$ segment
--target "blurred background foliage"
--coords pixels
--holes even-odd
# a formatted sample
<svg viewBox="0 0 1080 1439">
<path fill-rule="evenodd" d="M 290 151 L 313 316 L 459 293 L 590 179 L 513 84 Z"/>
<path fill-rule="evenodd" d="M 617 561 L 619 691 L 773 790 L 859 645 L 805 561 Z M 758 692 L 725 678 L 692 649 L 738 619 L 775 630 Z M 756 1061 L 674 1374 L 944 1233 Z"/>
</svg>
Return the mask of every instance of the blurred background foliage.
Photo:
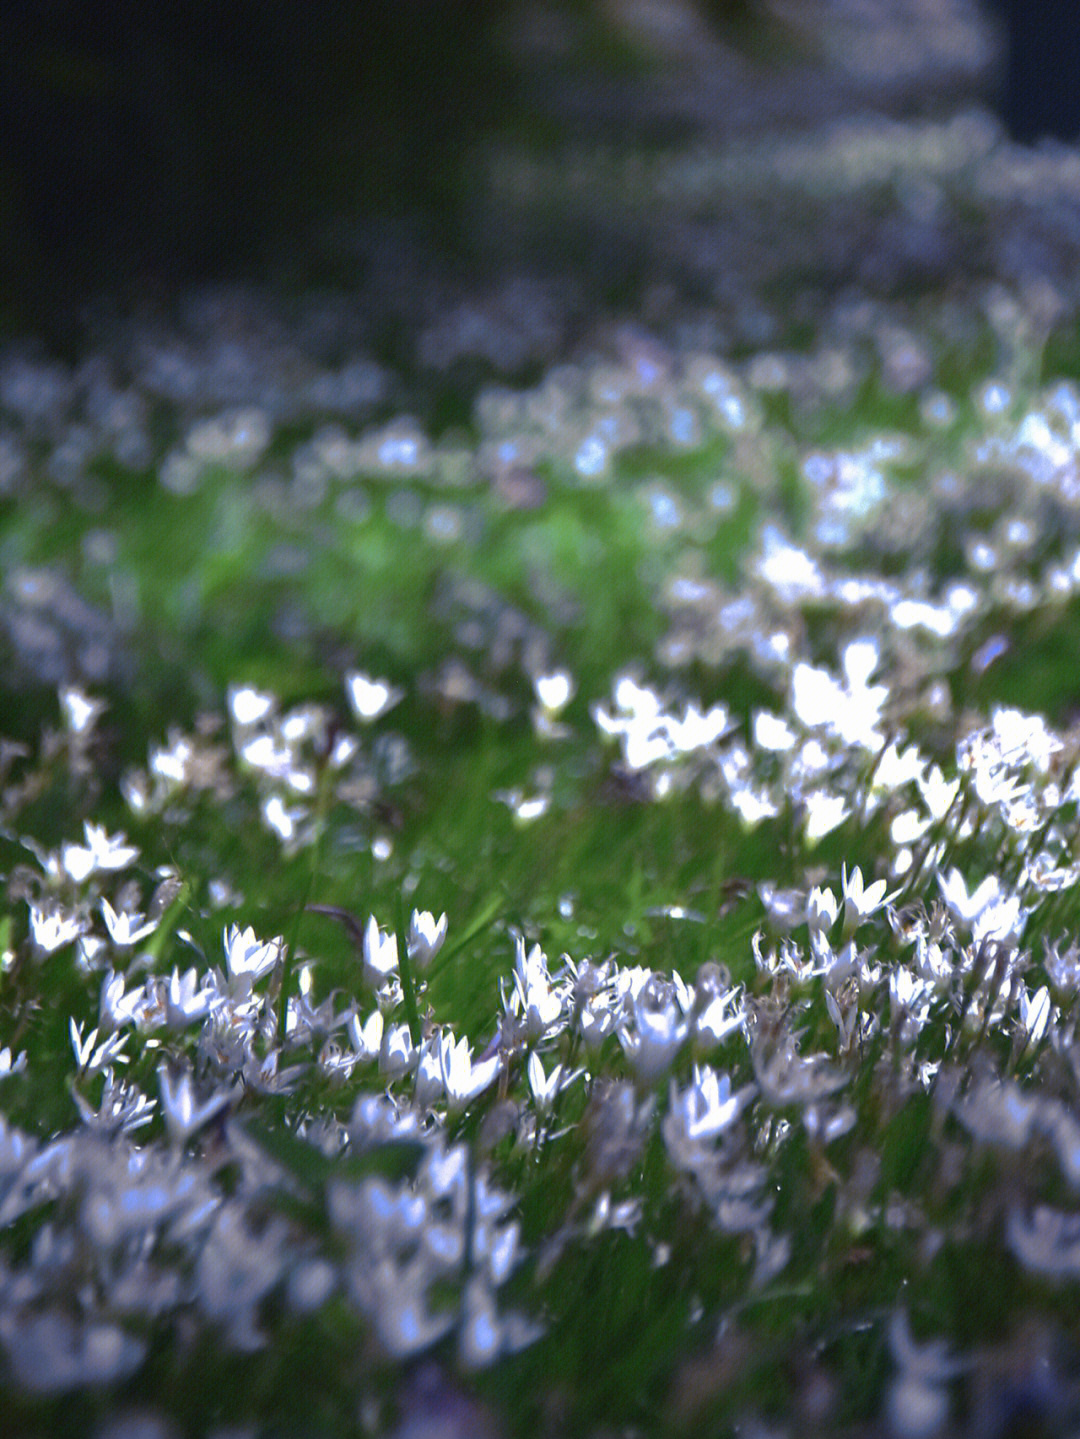
<svg viewBox="0 0 1080 1439">
<path fill-rule="evenodd" d="M 0 59 L 0 313 L 12 321 L 40 321 L 101 286 L 169 284 L 229 276 L 250 267 L 270 248 L 298 248 L 308 227 L 330 216 L 347 220 L 408 214 L 453 253 L 478 181 L 471 150 L 478 137 L 493 130 L 519 133 L 528 144 L 550 138 L 553 108 L 537 99 L 561 75 L 585 72 L 598 99 L 611 76 L 643 77 L 717 41 L 737 52 L 778 63 L 816 47 L 815 5 L 756 0 L 461 0 L 320 0 L 315 6 L 276 0 L 151 5 L 135 0 L 88 6 L 77 0 L 23 0 L 12 8 Z M 619 100 L 613 117 L 619 129 L 633 117 Z M 563 123 L 577 127 L 582 114 L 566 112 Z"/>
</svg>

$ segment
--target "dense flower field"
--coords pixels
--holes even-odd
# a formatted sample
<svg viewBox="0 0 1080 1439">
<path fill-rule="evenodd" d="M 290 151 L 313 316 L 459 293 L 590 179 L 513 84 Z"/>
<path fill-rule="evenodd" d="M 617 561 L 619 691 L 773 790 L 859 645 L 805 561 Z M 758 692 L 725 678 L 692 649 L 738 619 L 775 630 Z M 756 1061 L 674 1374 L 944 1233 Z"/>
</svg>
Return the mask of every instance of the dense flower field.
<svg viewBox="0 0 1080 1439">
<path fill-rule="evenodd" d="M 976 112 L 937 121 L 850 123 L 731 162 L 697 150 L 619 170 L 611 155 L 580 153 L 561 175 L 503 154 L 494 165 L 505 205 L 574 208 L 604 183 L 631 217 L 662 181 L 672 213 L 659 245 L 681 279 L 585 321 L 581 295 L 529 272 L 475 291 L 443 276 L 411 321 L 409 355 L 372 299 L 386 275 L 374 246 L 363 291 L 281 296 L 251 287 L 192 292 L 157 310 L 91 315 L 87 350 L 71 361 L 13 341 L 0 354 L 0 627 L 5 655 L 0 780 L 0 1380 L 7 1432 L 158 1438 L 186 1433 L 371 1435 L 1065 1435 L 1080 1429 L 1080 1128 L 1077 645 L 1080 640 L 1080 431 L 1071 152 L 1017 152 Z M 780 191 L 803 228 L 763 248 L 755 224 L 776 225 Z M 843 288 L 860 232 L 883 246 Z M 728 236 L 722 266 L 704 236 Z"/>
</svg>

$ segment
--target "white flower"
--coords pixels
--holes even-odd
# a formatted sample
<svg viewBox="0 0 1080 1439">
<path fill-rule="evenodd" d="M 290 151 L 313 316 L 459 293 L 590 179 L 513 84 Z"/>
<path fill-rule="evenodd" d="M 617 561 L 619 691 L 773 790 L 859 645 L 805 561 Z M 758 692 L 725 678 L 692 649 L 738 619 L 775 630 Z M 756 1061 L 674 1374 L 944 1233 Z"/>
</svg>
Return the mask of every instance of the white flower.
<svg viewBox="0 0 1080 1439">
<path fill-rule="evenodd" d="M 823 889 L 815 886 L 810 892 L 807 903 L 807 920 L 811 933 L 817 932 L 826 933 L 836 921 L 838 914 L 838 903 L 831 889 Z"/>
<path fill-rule="evenodd" d="M 648 1084 L 655 1080 L 669 1068 L 687 1036 L 689 1025 L 677 1002 L 674 986 L 660 975 L 652 974 L 630 998 L 630 1008 L 633 1019 L 633 1032 L 628 1034 L 623 1028 L 618 1031 L 620 1040 L 639 1081 Z"/>
<path fill-rule="evenodd" d="M 289 1252 L 287 1227 L 283 1221 L 271 1219 L 257 1236 L 249 1227 L 241 1205 L 228 1205 L 220 1208 L 199 1257 L 196 1274 L 198 1304 L 211 1319 L 233 1321 L 233 1340 L 241 1339 L 245 1347 L 254 1347 L 261 1341 L 253 1323 L 253 1307 L 280 1280 Z"/>
<path fill-rule="evenodd" d="M 929 1439 L 941 1431 L 949 1412 L 949 1398 L 943 1386 L 958 1374 L 962 1366 L 950 1357 L 945 1341 L 935 1340 L 919 1346 L 912 1339 L 905 1312 L 897 1311 L 890 1326 L 889 1338 L 893 1356 L 899 1371 L 891 1383 L 887 1398 L 887 1408 L 892 1432 L 899 1439 Z"/>
<path fill-rule="evenodd" d="M 420 971 L 426 970 L 444 942 L 447 931 L 447 917 L 444 912 L 437 922 L 431 912 L 414 910 L 411 917 L 408 938 L 408 957 Z"/>
<path fill-rule="evenodd" d="M 938 875 L 938 881 L 947 906 L 958 921 L 969 925 L 976 945 L 987 939 L 994 939 L 1004 943 L 1016 938 L 1024 918 L 1018 896 L 1004 896 L 998 878 L 993 875 L 989 876 L 969 895 L 964 881 L 958 870 L 953 866 L 948 876 Z"/>
<path fill-rule="evenodd" d="M 989 1078 L 980 1081 L 963 1097 L 954 1104 L 954 1114 L 979 1141 L 1018 1150 L 1026 1145 L 1044 1113 L 1043 1103 L 1037 1096 L 1025 1092 L 1014 1081 Z"/>
<path fill-rule="evenodd" d="M 1026 1036 L 1026 1047 L 1034 1048 L 1039 1044 L 1045 1035 L 1053 1017 L 1053 1007 L 1047 986 L 1042 986 L 1032 996 L 1022 984 L 1019 997 L 1020 1025 Z"/>
<path fill-rule="evenodd" d="M 250 686 L 234 687 L 229 688 L 227 701 L 228 707 L 235 723 L 242 728 L 256 725 L 268 717 L 276 706 L 276 698 L 270 692 L 261 692 Z"/>
<path fill-rule="evenodd" d="M 67 913 L 58 907 L 43 909 L 31 904 L 30 909 L 30 926 L 35 945 L 46 953 L 53 953 L 71 943 L 83 933 L 85 923 L 78 914 Z"/>
<path fill-rule="evenodd" d="M 534 1050 L 529 1056 L 527 1064 L 527 1077 L 538 1112 L 545 1113 L 551 1106 L 557 1095 L 585 1071 L 579 1068 L 564 1076 L 564 1066 L 557 1062 L 549 1076 L 545 1074 L 543 1063 L 538 1053 Z"/>
<path fill-rule="evenodd" d="M 413 1099 L 416 1107 L 422 1111 L 436 1104 L 444 1096 L 444 1089 L 438 1037 L 436 1036 L 425 1042 L 420 1048 L 416 1071 Z"/>
<path fill-rule="evenodd" d="M 99 1005 L 99 1020 L 103 1029 L 118 1029 L 128 1024 L 138 1023 L 146 1004 L 146 992 L 142 987 L 134 991 L 125 992 L 125 976 L 110 970 L 103 983 Z"/>
<path fill-rule="evenodd" d="M 1013 1251 L 1025 1267 L 1059 1281 L 1080 1279 L 1080 1215 L 1040 1205 L 1027 1217 L 1015 1208 L 1009 1212 L 1006 1228 L 1006 1239 Z"/>
<path fill-rule="evenodd" d="M 97 720 L 107 707 L 105 701 L 89 697 L 82 691 L 75 687 L 60 688 L 59 698 L 66 726 L 74 734 L 89 734 L 96 724 Z"/>
<path fill-rule="evenodd" d="M 99 1107 L 96 1111 L 77 1089 L 72 1089 L 72 1097 L 83 1121 L 90 1129 L 107 1136 L 113 1136 L 121 1132 L 132 1132 L 151 1121 L 156 1103 L 134 1085 L 118 1081 L 111 1068 L 105 1071 L 105 1082 Z"/>
<path fill-rule="evenodd" d="M 399 1078 L 408 1073 L 414 1068 L 418 1058 L 417 1052 L 412 1045 L 411 1038 L 407 1025 L 401 1024 L 384 1028 L 379 1051 L 379 1071 L 391 1079 Z"/>
<path fill-rule="evenodd" d="M 35 1311 L 7 1309 L 0 1320 L 0 1334 L 16 1384 L 34 1394 L 55 1395 L 92 1386 L 102 1386 L 124 1380 L 138 1369 L 146 1352 L 146 1342 L 114 1324 L 77 1318 L 59 1308 Z"/>
<path fill-rule="evenodd" d="M 840 794 L 835 794 L 823 789 L 815 789 L 805 794 L 803 800 L 805 811 L 804 831 L 807 842 L 812 845 L 843 823 L 851 811 L 847 800 Z"/>
<path fill-rule="evenodd" d="M 876 668 L 879 660 L 877 641 L 870 639 L 851 642 L 845 649 L 842 661 L 847 684 L 842 684 L 827 672 L 802 662 L 797 663 L 792 673 L 791 692 L 792 709 L 807 729 L 823 728 L 849 745 L 857 745 L 876 753 L 884 745 L 884 737 L 876 727 L 889 690 L 884 685 L 870 686 L 867 681 Z"/>
<path fill-rule="evenodd" d="M 79 1072 L 96 1072 L 113 1063 L 127 1063 L 129 1058 L 122 1052 L 130 1036 L 117 1033 L 109 1034 L 96 1049 L 100 1029 L 96 1027 L 83 1039 L 81 1024 L 77 1025 L 74 1018 L 69 1018 L 69 1032 L 76 1061 Z"/>
<path fill-rule="evenodd" d="M 546 957 L 538 944 L 526 953 L 523 937 L 515 935 L 515 965 L 513 979 L 514 991 L 512 997 L 514 1012 L 522 1014 L 529 1039 L 537 1039 L 559 1022 L 563 1013 L 563 999 L 561 993 L 554 988 Z"/>
<path fill-rule="evenodd" d="M 139 913 L 127 912 L 117 913 L 112 907 L 108 900 L 103 897 L 101 901 L 101 907 L 106 926 L 113 944 L 119 948 L 128 948 L 138 943 L 156 930 L 158 921 L 145 921 L 145 917 Z"/>
<path fill-rule="evenodd" d="M 25 1051 L 14 1057 L 10 1047 L 5 1046 L 0 1052 L 0 1081 L 27 1069 L 27 1055 Z"/>
<path fill-rule="evenodd" d="M 448 1105 L 453 1109 L 462 1107 L 489 1087 L 499 1073 L 502 1061 L 498 1053 L 474 1064 L 467 1036 L 455 1041 L 451 1035 L 443 1031 L 438 1038 L 439 1063 Z"/>
<path fill-rule="evenodd" d="M 754 741 L 758 748 L 771 752 L 780 753 L 790 751 L 796 743 L 797 736 L 784 720 L 766 711 L 756 711 L 753 720 Z"/>
<path fill-rule="evenodd" d="M 848 938 L 857 927 L 895 897 L 897 892 L 888 895 L 886 880 L 878 880 L 868 886 L 864 886 L 861 868 L 857 866 L 848 874 L 846 864 L 842 870 L 842 886 L 845 909 L 844 932 Z"/>
<path fill-rule="evenodd" d="M 126 868 L 139 854 L 137 847 L 126 845 L 126 836 L 122 834 L 110 837 L 102 826 L 95 825 L 87 821 L 84 825 L 85 846 L 63 845 L 61 851 L 61 861 L 66 872 L 76 883 L 80 883 L 96 870 L 121 870 Z"/>
<path fill-rule="evenodd" d="M 760 1043 L 753 1048 L 752 1057 L 756 1076 L 765 1097 L 772 1105 L 806 1104 L 819 1100 L 833 1093 L 846 1083 L 846 1077 L 833 1069 L 824 1054 L 800 1055 L 793 1036 L 787 1035 L 767 1057 Z"/>
<path fill-rule="evenodd" d="M 375 680 L 360 672 L 355 672 L 346 676 L 346 693 L 354 712 L 362 722 L 372 722 L 399 702 L 405 692 L 385 680 Z"/>
<path fill-rule="evenodd" d="M 744 1026 L 745 1014 L 740 1003 L 740 990 L 736 987 L 725 990 L 718 986 L 711 989 L 704 986 L 699 978 L 695 991 L 695 1005 L 692 1016 L 693 1034 L 696 1047 L 714 1047 L 720 1044 L 731 1034 Z"/>
<path fill-rule="evenodd" d="M 167 1064 L 161 1063 L 158 1072 L 162 1110 L 170 1136 L 174 1142 L 182 1144 L 228 1104 L 230 1095 L 220 1091 L 201 1103 L 196 1102 L 191 1072 L 185 1068 L 175 1080 Z"/>
<path fill-rule="evenodd" d="M 556 718 L 571 700 L 575 691 L 574 680 L 567 671 L 554 671 L 548 674 L 534 676 L 533 685 L 538 700 L 545 714 L 552 719 Z"/>
<path fill-rule="evenodd" d="M 709 1066 L 694 1065 L 692 1083 L 680 1092 L 673 1078 L 670 1084 L 670 1099 L 668 1112 L 662 1124 L 662 1131 L 672 1162 L 683 1168 L 693 1167 L 701 1146 L 714 1139 L 728 1129 L 756 1091 L 752 1084 L 737 1092 L 732 1091 L 730 1075 L 719 1073 Z"/>
<path fill-rule="evenodd" d="M 283 954 L 284 942 L 280 936 L 264 943 L 258 940 L 251 926 L 242 931 L 235 924 L 224 932 L 224 945 L 227 965 L 231 978 L 230 989 L 234 996 L 241 998 L 251 993 L 253 983 L 270 972 Z"/>
<path fill-rule="evenodd" d="M 196 971 L 192 966 L 181 976 L 175 966 L 169 978 L 165 998 L 165 1023 L 170 1028 L 179 1029 L 203 1020 L 209 1015 L 220 997 L 215 986 L 209 983 L 200 988 Z"/>
<path fill-rule="evenodd" d="M 379 989 L 396 975 L 398 965 L 397 936 L 380 930 L 375 918 L 370 916 L 364 931 L 362 946 L 365 982 L 373 989 Z"/>
<path fill-rule="evenodd" d="M 1000 895 L 1000 885 L 996 875 L 987 876 L 977 888 L 969 894 L 964 879 L 955 865 L 947 875 L 937 874 L 938 881 L 944 900 L 950 911 L 958 921 L 971 925 L 987 908 L 998 900 Z"/>
<path fill-rule="evenodd" d="M 359 1061 L 364 1062 L 380 1057 L 384 1028 L 384 1017 L 381 1011 L 376 1008 L 365 1022 L 361 1023 L 358 1013 L 352 1013 L 347 1024 L 347 1031 Z"/>
</svg>

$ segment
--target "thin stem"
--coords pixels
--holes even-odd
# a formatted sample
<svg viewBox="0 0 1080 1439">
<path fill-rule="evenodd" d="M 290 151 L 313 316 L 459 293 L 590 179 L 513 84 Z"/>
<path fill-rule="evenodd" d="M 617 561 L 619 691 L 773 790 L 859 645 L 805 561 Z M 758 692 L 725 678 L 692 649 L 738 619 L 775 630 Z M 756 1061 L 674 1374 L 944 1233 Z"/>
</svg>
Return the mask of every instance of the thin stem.
<svg viewBox="0 0 1080 1439">
<path fill-rule="evenodd" d="M 396 930 L 399 974 L 401 982 L 406 1019 L 413 1048 L 418 1049 L 421 1042 L 421 1028 L 418 1010 L 414 978 L 408 948 L 408 932 L 405 920 L 405 904 L 403 895 L 399 893 L 397 902 L 396 921 Z"/>
</svg>

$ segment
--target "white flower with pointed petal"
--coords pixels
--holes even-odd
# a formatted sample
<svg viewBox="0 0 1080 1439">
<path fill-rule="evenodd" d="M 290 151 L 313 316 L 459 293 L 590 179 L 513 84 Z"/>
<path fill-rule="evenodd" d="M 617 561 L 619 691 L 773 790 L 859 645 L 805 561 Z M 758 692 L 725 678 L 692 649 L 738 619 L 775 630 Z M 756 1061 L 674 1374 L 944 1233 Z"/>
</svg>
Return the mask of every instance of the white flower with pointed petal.
<svg viewBox="0 0 1080 1439">
<path fill-rule="evenodd" d="M 207 1018 L 221 997 L 215 985 L 209 982 L 200 987 L 197 972 L 192 966 L 182 976 L 175 966 L 168 981 L 165 997 L 165 1023 L 170 1028 L 179 1029 Z"/>
<path fill-rule="evenodd" d="M 407 1024 L 399 1024 L 384 1028 L 379 1051 L 379 1071 L 391 1079 L 402 1077 L 411 1071 L 417 1062 L 418 1057 L 417 1050 L 413 1047 Z"/>
<path fill-rule="evenodd" d="M 523 937 L 515 935 L 515 965 L 513 979 L 514 990 L 511 999 L 515 1014 L 522 1014 L 529 1038 L 536 1039 L 552 1028 L 562 1017 L 564 1005 L 562 996 L 555 987 L 548 969 L 546 956 L 538 944 L 526 953 Z"/>
<path fill-rule="evenodd" d="M 27 1068 L 27 1055 L 25 1051 L 14 1057 L 10 1047 L 5 1046 L 0 1052 L 0 1081 L 23 1071 Z"/>
<path fill-rule="evenodd" d="M 550 1074 L 546 1074 L 539 1054 L 534 1050 L 529 1056 L 527 1064 L 527 1075 L 537 1111 L 544 1114 L 551 1106 L 556 1096 L 586 1071 L 579 1068 L 564 1076 L 564 1065 L 557 1063 Z"/>
<path fill-rule="evenodd" d="M 101 909 L 112 943 L 119 948 L 128 948 L 138 943 L 156 930 L 158 921 L 146 921 L 142 913 L 126 912 L 117 913 L 106 898 L 101 899 Z"/>
<path fill-rule="evenodd" d="M 810 892 L 807 903 L 807 920 L 811 933 L 817 932 L 826 933 L 832 926 L 838 917 L 838 903 L 831 889 L 815 886 Z"/>
<path fill-rule="evenodd" d="M 413 1099 L 416 1107 L 422 1111 L 434 1105 L 443 1097 L 444 1091 L 438 1041 L 434 1038 L 428 1040 L 420 1047 L 416 1073 Z"/>
<path fill-rule="evenodd" d="M 995 875 L 987 876 L 970 895 L 964 880 L 958 869 L 954 866 L 947 875 L 938 874 L 938 883 L 947 906 L 956 919 L 963 923 L 970 924 L 1000 898 L 1000 883 Z"/>
<path fill-rule="evenodd" d="M 90 697 L 76 687 L 70 687 L 59 690 L 59 698 L 66 726 L 73 734 L 86 734 L 92 731 L 98 719 L 107 707 L 106 702 L 100 699 Z"/>
<path fill-rule="evenodd" d="M 353 1013 L 347 1023 L 347 1031 L 358 1060 L 364 1062 L 378 1058 L 381 1050 L 384 1028 L 384 1017 L 381 1011 L 377 1009 L 362 1023 L 358 1014 Z"/>
<path fill-rule="evenodd" d="M 996 875 L 990 875 L 969 895 L 964 881 L 957 868 L 953 867 L 947 876 L 938 875 L 938 881 L 946 904 L 955 919 L 970 926 L 976 945 L 988 938 L 1008 942 L 1017 936 L 1024 917 L 1018 895 L 1006 896 Z"/>
<path fill-rule="evenodd" d="M 346 691 L 350 704 L 358 718 L 364 723 L 373 721 L 397 704 L 403 696 L 404 691 L 392 685 L 389 681 L 373 679 L 359 671 L 346 675 Z"/>
<path fill-rule="evenodd" d="M 130 1057 L 122 1052 L 130 1036 L 114 1032 L 106 1037 L 98 1047 L 99 1030 L 96 1026 L 83 1040 L 81 1024 L 77 1025 L 74 1018 L 69 1018 L 69 1033 L 77 1065 L 80 1072 L 96 1072 L 114 1063 L 128 1063 Z"/>
<path fill-rule="evenodd" d="M 756 1091 L 754 1084 L 733 1093 L 729 1074 L 720 1074 L 712 1067 L 694 1065 L 692 1084 L 680 1091 L 673 1078 L 671 1082 L 669 1109 L 662 1123 L 662 1133 L 672 1161 L 681 1168 L 692 1168 L 701 1159 L 701 1146 L 716 1138 L 729 1128 Z"/>
<path fill-rule="evenodd" d="M 119 834 L 111 838 L 102 826 L 95 825 L 88 821 L 84 825 L 85 846 L 65 845 L 60 849 L 63 868 L 76 883 L 80 883 L 96 870 L 123 870 L 140 854 L 137 847 L 127 845 L 125 835 Z"/>
<path fill-rule="evenodd" d="M 373 989 L 378 989 L 396 976 L 398 968 L 397 936 L 381 931 L 374 917 L 370 916 L 364 931 L 362 944 L 365 982 Z"/>
<path fill-rule="evenodd" d="M 162 1110 L 172 1141 L 182 1144 L 225 1107 L 230 1101 L 229 1094 L 220 1091 L 201 1103 L 196 1103 L 192 1074 L 187 1068 L 174 1078 L 167 1064 L 163 1063 L 158 1069 Z"/>
<path fill-rule="evenodd" d="M 224 932 L 224 945 L 227 965 L 231 978 L 230 991 L 237 997 L 243 997 L 250 993 L 253 983 L 268 974 L 283 954 L 284 942 L 280 936 L 265 942 L 258 940 L 252 927 L 247 927 L 242 931 L 234 924 Z"/>
<path fill-rule="evenodd" d="M 639 1080 L 648 1085 L 668 1069 L 689 1033 L 689 1024 L 678 1005 L 673 985 L 660 975 L 651 974 L 632 996 L 629 1007 L 633 1017 L 632 1033 L 620 1028 L 619 1037 L 631 1065 Z"/>
<path fill-rule="evenodd" d="M 447 917 L 444 912 L 437 922 L 431 912 L 414 910 L 411 917 L 408 938 L 408 957 L 420 971 L 426 970 L 444 942 L 447 931 Z"/>
<path fill-rule="evenodd" d="M 861 870 L 858 865 L 849 873 L 844 865 L 842 872 L 842 887 L 845 910 L 844 921 L 844 937 L 848 939 L 858 926 L 895 898 L 898 892 L 886 893 L 887 885 L 885 880 L 878 880 L 865 887 Z"/>
<path fill-rule="evenodd" d="M 1053 1007 L 1048 988 L 1042 985 L 1034 994 L 1030 994 L 1025 986 L 1021 986 L 1019 998 L 1019 1015 L 1021 1028 L 1026 1034 L 1026 1047 L 1036 1048 L 1045 1035 L 1053 1019 Z"/>
<path fill-rule="evenodd" d="M 474 1063 L 468 1039 L 464 1036 L 456 1041 L 451 1034 L 444 1032 L 438 1038 L 439 1062 L 448 1105 L 452 1109 L 461 1108 L 489 1087 L 497 1076 L 502 1064 L 501 1056 L 496 1054 Z"/>
<path fill-rule="evenodd" d="M 31 904 L 30 909 L 30 928 L 35 945 L 44 952 L 51 954 L 71 943 L 83 933 L 85 923 L 78 914 L 67 913 L 58 907 L 43 909 Z"/>
<path fill-rule="evenodd" d="M 99 1005 L 99 1021 L 102 1028 L 106 1031 L 137 1023 L 146 1005 L 146 991 L 142 988 L 132 991 L 125 991 L 125 976 L 110 970 L 103 983 Z"/>
</svg>

